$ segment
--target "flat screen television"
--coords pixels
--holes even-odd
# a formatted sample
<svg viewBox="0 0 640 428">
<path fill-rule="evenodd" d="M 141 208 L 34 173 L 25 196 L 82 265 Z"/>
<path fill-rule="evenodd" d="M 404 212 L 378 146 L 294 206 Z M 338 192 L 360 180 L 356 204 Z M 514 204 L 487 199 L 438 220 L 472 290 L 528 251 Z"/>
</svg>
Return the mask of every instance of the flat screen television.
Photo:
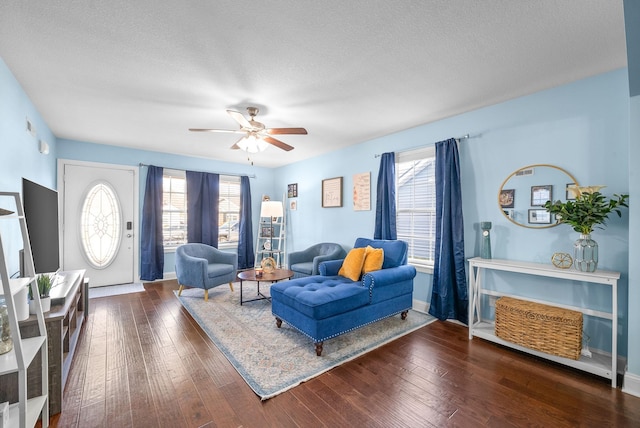
<svg viewBox="0 0 640 428">
<path fill-rule="evenodd" d="M 36 274 L 55 272 L 60 268 L 59 257 L 58 203 L 58 193 L 54 190 L 23 178 L 22 183 L 22 192 L 25 217 L 30 240 L 35 270 Z M 23 265 L 21 262 L 21 273 L 24 277 Z"/>
</svg>

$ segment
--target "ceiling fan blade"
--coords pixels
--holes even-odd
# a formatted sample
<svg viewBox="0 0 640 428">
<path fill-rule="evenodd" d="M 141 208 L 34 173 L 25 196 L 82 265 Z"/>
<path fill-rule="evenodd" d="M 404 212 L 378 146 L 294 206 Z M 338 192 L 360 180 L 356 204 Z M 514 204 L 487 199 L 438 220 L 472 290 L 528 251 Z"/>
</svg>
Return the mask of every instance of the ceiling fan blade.
<svg viewBox="0 0 640 428">
<path fill-rule="evenodd" d="M 289 151 L 295 148 L 283 142 L 274 138 L 267 136 L 263 136 L 263 140 L 270 144 L 271 144 L 283 150 L 288 151 Z"/>
<path fill-rule="evenodd" d="M 267 133 L 273 135 L 289 134 L 306 135 L 308 131 L 304 128 L 270 128 L 266 130 Z"/>
<path fill-rule="evenodd" d="M 240 148 L 241 147 L 237 144 L 245 138 L 247 137 L 245 136 L 243 136 L 230 147 L 230 149 L 235 150 L 239 150 Z"/>
<path fill-rule="evenodd" d="M 239 112 L 234 110 L 226 110 L 229 115 L 243 128 L 252 128 L 252 126 L 250 122 Z"/>
<path fill-rule="evenodd" d="M 228 133 L 244 133 L 247 131 L 239 130 L 233 130 L 213 129 L 209 129 L 193 128 L 189 128 L 189 131 L 198 132 L 207 132 Z"/>
</svg>

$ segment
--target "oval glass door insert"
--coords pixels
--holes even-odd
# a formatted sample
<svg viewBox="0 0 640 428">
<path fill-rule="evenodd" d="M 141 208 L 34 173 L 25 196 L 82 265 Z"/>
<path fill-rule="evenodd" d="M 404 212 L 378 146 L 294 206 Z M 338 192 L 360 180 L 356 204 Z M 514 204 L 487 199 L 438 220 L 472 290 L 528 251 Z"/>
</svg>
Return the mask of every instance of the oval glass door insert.
<svg viewBox="0 0 640 428">
<path fill-rule="evenodd" d="M 83 203 L 80 224 L 82 245 L 86 259 L 96 269 L 106 268 L 114 260 L 121 241 L 121 211 L 119 202 L 113 189 L 108 183 L 100 182 L 90 188 Z"/>
</svg>

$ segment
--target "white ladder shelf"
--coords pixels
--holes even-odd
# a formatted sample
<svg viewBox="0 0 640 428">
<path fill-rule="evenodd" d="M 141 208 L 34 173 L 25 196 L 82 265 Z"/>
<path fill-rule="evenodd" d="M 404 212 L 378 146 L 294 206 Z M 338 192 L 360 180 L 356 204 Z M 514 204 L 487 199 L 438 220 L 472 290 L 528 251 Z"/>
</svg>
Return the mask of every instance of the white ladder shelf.
<svg viewBox="0 0 640 428">
<path fill-rule="evenodd" d="M 42 415 L 42 428 L 48 427 L 49 423 L 48 386 L 48 359 L 47 334 L 38 291 L 29 237 L 25 220 L 23 206 L 18 192 L 0 192 L 0 203 L 5 207 L 6 201 L 12 199 L 17 214 L 0 216 L 0 221 L 17 222 L 21 231 L 24 254 L 25 278 L 10 279 L 6 258 L 6 255 L 2 240 L 2 233 L 0 233 L 0 281 L 2 285 L 1 291 L 8 309 L 9 321 L 13 343 L 13 349 L 5 354 L 0 355 L 0 375 L 18 373 L 18 402 L 9 405 L 8 427 L 33 427 Z M 18 319 L 16 313 L 15 296 L 26 287 L 30 287 L 37 310 L 37 317 L 39 334 L 34 337 L 22 339 Z M 41 395 L 28 399 L 27 382 L 27 369 L 39 353 L 41 357 Z"/>
</svg>

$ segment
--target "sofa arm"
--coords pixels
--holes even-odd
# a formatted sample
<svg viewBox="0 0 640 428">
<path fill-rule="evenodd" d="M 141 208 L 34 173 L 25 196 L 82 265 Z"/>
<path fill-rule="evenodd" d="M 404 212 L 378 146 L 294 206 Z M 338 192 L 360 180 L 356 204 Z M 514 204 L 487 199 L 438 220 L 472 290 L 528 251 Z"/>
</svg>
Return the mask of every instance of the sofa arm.
<svg viewBox="0 0 640 428">
<path fill-rule="evenodd" d="M 326 261 L 336 260 L 336 255 L 334 254 L 326 254 L 328 255 L 323 255 L 317 256 L 313 258 L 313 270 L 314 274 L 318 274 L 320 272 L 319 268 L 320 264 Z"/>
<path fill-rule="evenodd" d="M 408 280 L 412 280 L 416 275 L 416 270 L 414 266 L 410 265 L 403 265 L 397 267 L 378 270 L 367 273 L 362 278 L 363 287 L 372 288 L 378 288 Z"/>
<path fill-rule="evenodd" d="M 338 275 L 338 271 L 339 271 L 342 265 L 344 259 L 340 259 L 336 260 L 331 260 L 325 261 L 320 263 L 319 267 L 319 271 L 320 275 L 325 276 L 333 276 Z"/>
<path fill-rule="evenodd" d="M 204 286 L 208 263 L 207 259 L 186 255 L 184 253 L 181 257 L 177 257 L 175 265 L 177 280 L 183 285 L 202 287 Z"/>
</svg>

